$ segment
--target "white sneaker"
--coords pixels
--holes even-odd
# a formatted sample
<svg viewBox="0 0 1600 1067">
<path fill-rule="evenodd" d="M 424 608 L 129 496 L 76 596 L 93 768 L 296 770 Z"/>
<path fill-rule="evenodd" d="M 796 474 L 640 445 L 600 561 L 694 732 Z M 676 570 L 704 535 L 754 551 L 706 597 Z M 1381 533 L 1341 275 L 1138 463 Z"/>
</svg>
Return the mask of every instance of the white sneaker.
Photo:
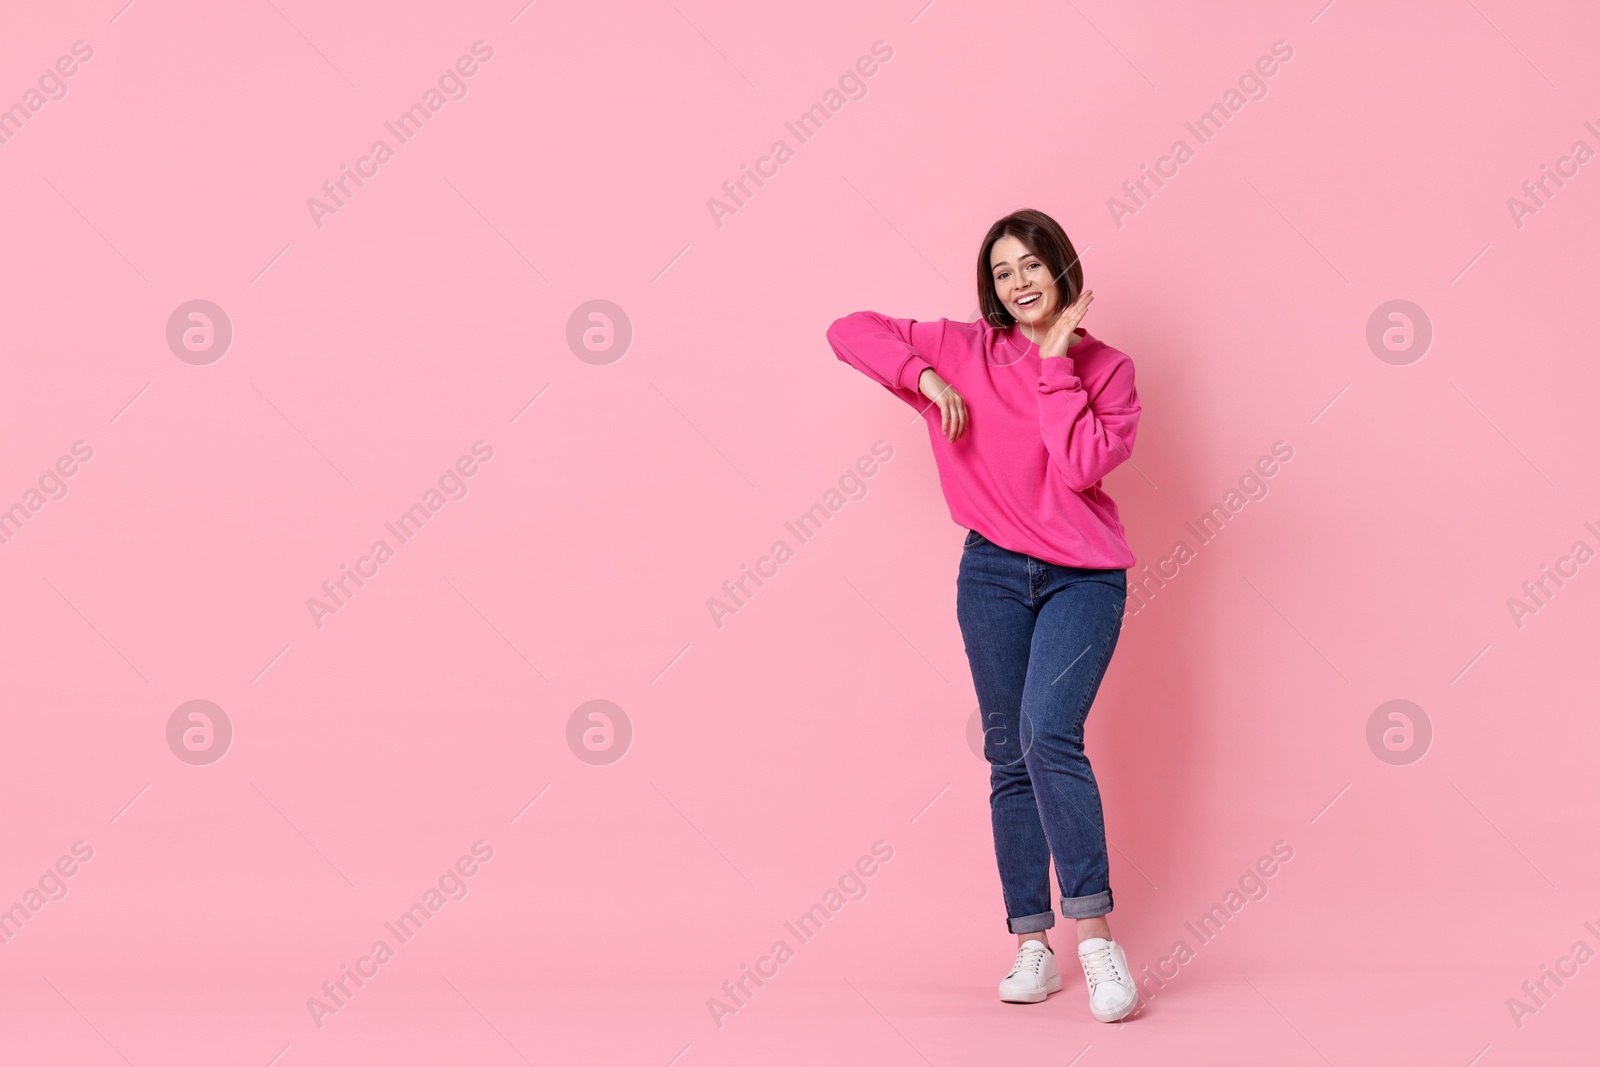
<svg viewBox="0 0 1600 1067">
<path fill-rule="evenodd" d="M 1048 995 L 1062 989 L 1062 980 L 1058 970 L 1055 954 L 1042 942 L 1036 939 L 1027 939 L 1019 948 L 1012 971 L 999 983 L 1000 1000 L 1008 1002 L 1033 1003 L 1045 1000 Z"/>
<path fill-rule="evenodd" d="M 1091 1013 L 1096 1020 L 1103 1022 L 1117 1022 L 1133 1012 L 1138 1003 L 1138 994 L 1122 947 L 1113 941 L 1101 938 L 1089 938 L 1079 944 L 1078 953 L 1088 984 Z"/>
</svg>

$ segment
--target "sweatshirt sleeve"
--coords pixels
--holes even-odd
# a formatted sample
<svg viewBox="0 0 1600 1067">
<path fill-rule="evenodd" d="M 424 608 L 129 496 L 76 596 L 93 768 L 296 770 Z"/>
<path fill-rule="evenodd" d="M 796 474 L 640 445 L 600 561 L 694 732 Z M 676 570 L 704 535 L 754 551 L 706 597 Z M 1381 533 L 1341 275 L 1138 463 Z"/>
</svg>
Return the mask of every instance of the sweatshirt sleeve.
<svg viewBox="0 0 1600 1067">
<path fill-rule="evenodd" d="M 1076 372 L 1071 355 L 1043 359 L 1038 394 L 1041 433 L 1053 467 L 1075 492 L 1083 492 L 1100 482 L 1103 477 L 1131 455 L 1141 410 L 1135 385 L 1133 362 L 1125 356 L 1115 365 L 1092 402 Z"/>
<path fill-rule="evenodd" d="M 827 330 L 827 338 L 837 357 L 859 370 L 919 410 L 929 402 L 918 392 L 918 381 L 923 370 L 930 368 L 938 370 L 947 321 L 921 322 L 907 318 L 895 319 L 870 311 L 858 311 L 835 321 Z"/>
</svg>

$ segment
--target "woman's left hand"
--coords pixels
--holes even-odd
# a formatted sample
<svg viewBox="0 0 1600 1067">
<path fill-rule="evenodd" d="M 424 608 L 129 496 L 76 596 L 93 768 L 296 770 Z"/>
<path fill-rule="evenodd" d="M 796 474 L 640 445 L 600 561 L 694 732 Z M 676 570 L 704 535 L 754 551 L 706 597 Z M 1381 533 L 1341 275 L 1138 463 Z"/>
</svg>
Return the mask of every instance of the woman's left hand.
<svg viewBox="0 0 1600 1067">
<path fill-rule="evenodd" d="M 1077 298 L 1059 313 L 1039 346 L 1039 353 L 1042 358 L 1060 357 L 1067 355 L 1072 336 L 1085 314 L 1093 298 L 1092 290 L 1084 290 Z"/>
</svg>

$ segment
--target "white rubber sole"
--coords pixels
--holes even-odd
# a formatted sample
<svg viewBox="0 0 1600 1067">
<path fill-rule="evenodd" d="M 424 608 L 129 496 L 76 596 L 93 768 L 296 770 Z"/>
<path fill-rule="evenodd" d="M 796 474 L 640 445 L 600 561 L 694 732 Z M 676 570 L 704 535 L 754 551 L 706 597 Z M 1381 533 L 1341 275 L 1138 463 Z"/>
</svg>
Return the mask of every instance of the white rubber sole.
<svg viewBox="0 0 1600 1067">
<path fill-rule="evenodd" d="M 1137 994 L 1128 1006 L 1119 1012 L 1107 1013 L 1102 1013 L 1094 1009 L 1091 1002 L 1091 1015 L 1098 1021 L 1106 1023 L 1118 1022 L 1135 1012 L 1139 1006 L 1139 1001 Z"/>
<path fill-rule="evenodd" d="M 1060 974 L 1048 978 L 1045 988 L 1039 991 L 1022 994 L 1007 995 L 1003 993 L 1000 996 L 1001 1001 L 1009 1003 L 1037 1003 L 1045 1000 L 1049 994 L 1060 991 L 1064 986 Z"/>
</svg>

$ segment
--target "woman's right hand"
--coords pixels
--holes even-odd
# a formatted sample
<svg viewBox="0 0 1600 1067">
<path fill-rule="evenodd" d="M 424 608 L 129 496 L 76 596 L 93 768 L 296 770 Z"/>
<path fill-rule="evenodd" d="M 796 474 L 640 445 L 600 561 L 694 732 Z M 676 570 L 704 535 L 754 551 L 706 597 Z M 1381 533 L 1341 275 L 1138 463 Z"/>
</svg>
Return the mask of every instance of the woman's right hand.
<svg viewBox="0 0 1600 1067">
<path fill-rule="evenodd" d="M 932 368 L 924 368 L 918 380 L 919 392 L 937 405 L 941 413 L 941 433 L 952 442 L 963 435 L 967 427 L 968 415 L 964 399 Z"/>
</svg>

